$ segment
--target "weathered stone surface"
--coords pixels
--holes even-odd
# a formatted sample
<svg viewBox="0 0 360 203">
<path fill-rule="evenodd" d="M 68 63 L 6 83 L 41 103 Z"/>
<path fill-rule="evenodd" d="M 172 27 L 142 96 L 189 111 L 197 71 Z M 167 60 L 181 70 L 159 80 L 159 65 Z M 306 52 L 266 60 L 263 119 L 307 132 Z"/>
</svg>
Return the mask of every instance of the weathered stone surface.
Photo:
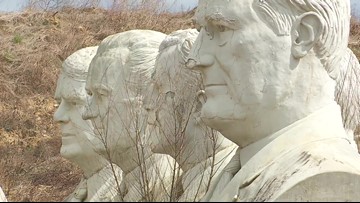
<svg viewBox="0 0 360 203">
<path fill-rule="evenodd" d="M 4 193 L 1 187 L 0 188 L 0 202 L 7 202 L 7 198 L 6 198 Z"/>
<path fill-rule="evenodd" d="M 123 172 L 123 178 L 120 189 L 120 194 L 117 201 L 164 201 L 168 200 L 171 193 L 171 184 L 175 177 L 178 173 L 174 173 L 175 161 L 170 156 L 161 154 L 154 154 L 148 145 L 149 135 L 146 130 L 146 122 L 145 110 L 143 107 L 143 97 L 149 84 L 158 50 L 160 44 L 166 35 L 159 32 L 147 30 L 131 30 L 109 36 L 102 41 L 95 56 L 91 62 L 88 76 L 86 86 L 87 91 L 92 95 L 89 100 L 87 110 L 83 115 L 83 119 L 90 120 L 95 127 L 95 133 L 98 138 L 93 140 L 93 145 L 99 153 L 110 161 L 119 166 Z"/>
<path fill-rule="evenodd" d="M 64 157 L 80 167 L 84 173 L 84 177 L 76 188 L 76 190 L 63 200 L 67 202 L 80 201 L 112 201 L 117 195 L 117 186 L 116 181 L 120 184 L 122 179 L 121 172 L 118 166 L 114 165 L 114 171 L 111 169 L 109 161 L 97 153 L 90 140 L 97 139 L 93 134 L 94 128 L 90 121 L 83 121 L 82 114 L 88 101 L 89 97 L 86 92 L 85 85 L 87 75 L 90 62 L 95 55 L 98 48 L 97 46 L 84 48 L 77 51 L 70 55 L 63 63 L 61 73 L 58 80 L 55 95 L 55 99 L 60 103 L 54 115 L 54 120 L 60 124 L 62 136 L 62 144 L 60 154 Z M 116 175 L 117 180 L 114 179 Z"/>
<path fill-rule="evenodd" d="M 202 72 L 206 101 L 201 110 L 201 118 L 208 126 L 217 130 L 240 147 L 228 165 L 214 182 L 202 200 L 210 201 L 358 201 L 360 197 L 360 156 L 352 145 L 352 141 L 344 127 L 340 108 L 334 97 L 336 83 L 341 73 L 344 58 L 349 56 L 347 49 L 350 19 L 350 4 L 348 0 L 311 0 L 298 1 L 276 0 L 231 0 L 227 1 L 207 0 L 200 0 L 194 17 L 201 31 L 191 50 L 187 64 L 188 68 Z"/>
<path fill-rule="evenodd" d="M 152 151 L 156 153 L 167 154 L 175 159 L 183 171 L 181 178 L 178 183 L 179 188 L 175 200 L 180 201 L 198 201 L 203 197 L 210 183 L 228 163 L 236 150 L 236 145 L 222 136 L 219 132 L 215 131 L 208 127 L 201 121 L 200 114 L 201 106 L 204 100 L 202 93 L 202 81 L 199 73 L 189 70 L 185 68 L 185 63 L 190 50 L 198 34 L 195 29 L 188 29 L 186 30 L 179 30 L 169 34 L 161 44 L 155 64 L 155 69 L 152 79 L 152 83 L 147 94 L 145 106 L 148 111 L 148 127 L 151 134 L 150 144 Z"/>
</svg>

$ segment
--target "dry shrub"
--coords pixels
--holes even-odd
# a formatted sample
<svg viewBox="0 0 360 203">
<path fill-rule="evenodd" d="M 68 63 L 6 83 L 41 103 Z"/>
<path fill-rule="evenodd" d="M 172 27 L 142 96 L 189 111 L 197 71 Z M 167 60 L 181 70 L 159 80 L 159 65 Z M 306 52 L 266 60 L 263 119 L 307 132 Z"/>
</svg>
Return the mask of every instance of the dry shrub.
<svg viewBox="0 0 360 203">
<path fill-rule="evenodd" d="M 360 36 L 360 21 L 356 18 L 352 17 L 354 18 L 351 18 L 350 33 L 349 44 L 349 48 L 351 48 L 351 49 L 357 57 L 359 60 L 360 56 Z"/>
</svg>

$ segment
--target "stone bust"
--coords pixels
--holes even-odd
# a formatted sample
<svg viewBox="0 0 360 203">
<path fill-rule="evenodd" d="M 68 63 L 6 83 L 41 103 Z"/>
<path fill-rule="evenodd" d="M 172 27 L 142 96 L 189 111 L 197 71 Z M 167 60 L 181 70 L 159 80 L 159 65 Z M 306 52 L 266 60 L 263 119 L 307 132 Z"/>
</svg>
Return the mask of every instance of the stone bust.
<svg viewBox="0 0 360 203">
<path fill-rule="evenodd" d="M 348 49 L 347 52 L 348 57 L 343 57 L 343 65 L 340 66 L 340 73 L 337 79 L 337 84 L 335 90 L 335 99 L 341 107 L 341 111 L 343 120 L 344 127 L 349 130 L 350 137 L 354 136 L 355 144 L 360 153 L 360 142 L 359 138 L 360 134 L 360 88 L 358 88 L 360 84 L 360 66 L 359 61 L 356 57 L 352 50 Z"/>
<path fill-rule="evenodd" d="M 7 199 L 1 187 L 0 188 L 0 201 L 3 202 L 7 202 Z"/>
<path fill-rule="evenodd" d="M 360 156 L 352 146 L 343 126 L 340 108 L 334 99 L 335 85 L 342 59 L 346 55 L 349 34 L 350 6 L 349 0 L 307 0 L 299 1 L 277 0 L 200 0 L 195 15 L 195 21 L 200 32 L 190 53 L 187 67 L 201 72 L 207 99 L 201 110 L 201 118 L 208 126 L 217 130 L 240 147 L 229 165 L 233 170 L 223 170 L 223 174 L 213 183 L 203 200 L 208 201 L 355 201 L 360 199 Z"/>
<path fill-rule="evenodd" d="M 148 144 L 148 135 L 145 130 L 147 125 L 145 111 L 142 106 L 143 100 L 143 96 L 150 81 L 158 51 L 158 47 L 166 35 L 159 32 L 148 30 L 131 30 L 108 36 L 100 44 L 98 50 L 90 65 L 89 72 L 86 83 L 86 90 L 90 96 L 87 109 L 83 115 L 83 118 L 92 122 L 95 127 L 94 132 L 98 138 L 92 142 L 99 153 L 111 162 L 119 166 L 123 172 L 123 179 L 119 193 L 118 201 L 166 201 L 171 189 L 171 185 L 173 178 L 173 170 L 175 161 L 168 155 L 158 154 L 152 153 Z"/>
<path fill-rule="evenodd" d="M 95 151 L 89 140 L 96 139 L 93 135 L 93 129 L 91 122 L 82 120 L 82 114 L 88 99 L 85 89 L 86 78 L 90 61 L 95 56 L 98 46 L 82 48 L 72 54 L 63 62 L 61 72 L 58 79 L 55 95 L 55 99 L 60 103 L 54 115 L 54 120 L 61 125 L 62 143 L 60 153 L 63 157 L 69 160 L 78 166 L 83 170 L 83 178 L 73 193 L 68 196 L 64 201 L 111 201 L 117 195 L 114 174 L 109 166 L 109 162 Z M 114 166 L 114 171 L 116 171 L 118 180 L 121 181 L 121 171 L 118 167 Z"/>
<path fill-rule="evenodd" d="M 159 49 L 159 53 L 156 59 L 154 72 L 152 76 L 152 83 L 147 94 L 147 98 L 144 106 L 148 111 L 148 126 L 150 133 L 150 146 L 153 152 L 163 154 L 167 154 L 174 158 L 179 165 L 183 172 L 176 188 L 178 192 L 174 200 L 183 202 L 194 201 L 199 201 L 205 193 L 212 179 L 216 176 L 232 157 L 236 150 L 236 145 L 222 136 L 221 134 L 204 125 L 200 117 L 200 112 L 201 106 L 205 98 L 202 98 L 201 78 L 199 73 L 186 69 L 185 66 L 186 59 L 198 33 L 195 29 L 188 29 L 184 30 L 178 30 L 168 35 L 160 45 Z"/>
</svg>

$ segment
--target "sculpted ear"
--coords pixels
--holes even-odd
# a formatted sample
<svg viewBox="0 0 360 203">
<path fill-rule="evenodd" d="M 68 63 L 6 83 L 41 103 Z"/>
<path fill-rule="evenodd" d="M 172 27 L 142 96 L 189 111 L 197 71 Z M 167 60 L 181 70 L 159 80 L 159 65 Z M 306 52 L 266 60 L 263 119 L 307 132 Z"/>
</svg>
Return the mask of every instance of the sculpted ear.
<svg viewBox="0 0 360 203">
<path fill-rule="evenodd" d="M 183 60 L 181 62 L 182 64 L 186 64 L 184 63 L 186 62 L 190 52 L 191 48 L 193 44 L 193 43 L 190 39 L 186 38 L 188 39 L 185 39 L 183 43 L 181 45 L 179 51 L 181 55 Z"/>
<path fill-rule="evenodd" d="M 307 12 L 298 17 L 294 23 L 292 27 L 291 33 L 292 43 L 292 55 L 298 59 L 303 57 L 307 55 L 308 53 L 314 46 L 319 39 L 322 33 L 324 28 L 324 24 L 322 18 L 317 14 L 313 12 Z"/>
</svg>

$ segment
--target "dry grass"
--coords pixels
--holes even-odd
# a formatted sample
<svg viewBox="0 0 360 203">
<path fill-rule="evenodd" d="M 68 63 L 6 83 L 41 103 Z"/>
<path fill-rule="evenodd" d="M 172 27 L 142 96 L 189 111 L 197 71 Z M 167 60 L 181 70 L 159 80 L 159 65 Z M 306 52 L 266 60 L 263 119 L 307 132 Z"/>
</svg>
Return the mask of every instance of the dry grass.
<svg viewBox="0 0 360 203">
<path fill-rule="evenodd" d="M 349 46 L 357 57 L 359 60 L 360 56 L 360 22 L 358 19 L 352 18 L 351 20 L 350 37 L 349 42 Z"/>
<path fill-rule="evenodd" d="M 9 201 L 60 201 L 72 191 L 81 178 L 81 171 L 74 165 L 62 158 L 59 154 L 61 142 L 58 126 L 54 123 L 52 118 L 55 108 L 55 102 L 53 98 L 56 82 L 62 61 L 75 51 L 84 47 L 97 45 L 103 39 L 111 34 L 133 29 L 149 29 L 169 33 L 175 30 L 188 28 L 192 27 L 190 14 L 183 13 L 179 14 L 155 13 L 156 7 L 140 7 L 136 10 L 131 11 L 122 9 L 105 10 L 97 8 L 86 8 L 82 9 L 64 8 L 56 12 L 52 11 L 44 12 L 28 10 L 21 13 L 5 14 L 0 15 L 0 43 L 2 47 L 0 51 L 0 154 L 0 185 L 3 189 Z"/>
</svg>

